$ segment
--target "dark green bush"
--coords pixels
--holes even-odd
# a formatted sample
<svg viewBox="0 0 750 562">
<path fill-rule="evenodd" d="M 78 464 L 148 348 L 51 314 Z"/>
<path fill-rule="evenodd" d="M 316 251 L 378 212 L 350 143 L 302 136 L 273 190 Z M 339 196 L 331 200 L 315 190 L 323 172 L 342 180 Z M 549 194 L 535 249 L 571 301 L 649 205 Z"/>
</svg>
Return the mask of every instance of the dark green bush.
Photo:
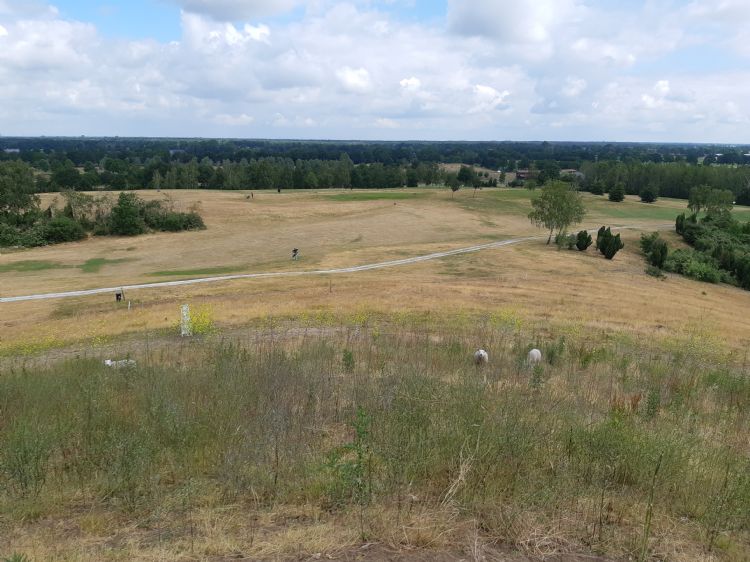
<svg viewBox="0 0 750 562">
<path fill-rule="evenodd" d="M 43 225 L 35 225 L 30 228 L 23 229 L 14 227 L 0 222 L 0 247 L 35 247 L 47 245 Z"/>
<path fill-rule="evenodd" d="M 605 258 L 611 260 L 615 256 L 618 251 L 624 247 L 624 243 L 621 241 L 620 234 L 612 235 L 610 228 L 602 226 L 598 232 L 596 245 L 598 250 L 603 254 Z"/>
<path fill-rule="evenodd" d="M 616 254 L 620 249 L 624 248 L 624 244 L 621 240 L 620 234 L 610 237 L 605 244 L 602 252 L 606 259 L 611 260 Z"/>
<path fill-rule="evenodd" d="M 605 237 L 605 232 L 606 234 L 607 229 L 605 226 L 601 226 L 597 233 L 596 244 L 596 248 L 597 250 L 601 250 L 601 245 Z"/>
<path fill-rule="evenodd" d="M 585 230 L 583 230 L 578 233 L 576 241 L 576 246 L 579 251 L 584 251 L 591 245 L 593 241 L 591 235 Z"/>
<path fill-rule="evenodd" d="M 659 237 L 658 232 L 654 232 L 650 234 L 641 233 L 640 245 L 642 250 L 644 254 L 648 255 L 651 251 L 653 244 Z"/>
<path fill-rule="evenodd" d="M 610 201 L 615 202 L 620 202 L 624 200 L 625 196 L 625 190 L 623 184 L 618 184 L 611 188 L 608 197 Z"/>
<path fill-rule="evenodd" d="M 648 255 L 649 262 L 654 266 L 662 269 L 668 256 L 669 251 L 667 243 L 662 238 L 658 238 L 654 242 Z"/>
<path fill-rule="evenodd" d="M 697 280 L 713 283 L 719 283 L 722 279 L 722 274 L 716 263 L 712 258 L 692 249 L 678 249 L 671 253 L 665 261 L 664 268 L 668 271 L 681 274 Z"/>
<path fill-rule="evenodd" d="M 658 189 L 653 185 L 650 184 L 641 189 L 639 195 L 642 202 L 651 203 L 656 201 L 658 197 Z"/>
<path fill-rule="evenodd" d="M 651 265 L 662 269 L 666 260 L 668 255 L 668 247 L 667 242 L 661 239 L 657 231 L 649 235 L 643 234 L 641 236 L 641 249 L 646 256 L 648 261 Z"/>
<path fill-rule="evenodd" d="M 675 229 L 677 233 L 681 235 L 684 231 L 684 227 L 686 218 L 684 213 L 683 213 L 679 215 L 678 215 L 676 219 Z"/>
<path fill-rule="evenodd" d="M 126 193 L 122 192 L 119 196 L 117 205 L 113 207 L 110 218 L 110 233 L 117 235 L 131 236 L 144 233 L 146 230 L 146 225 L 141 215 L 138 196 L 134 193 Z"/>
<path fill-rule="evenodd" d="M 81 240 L 86 238 L 86 233 L 82 225 L 69 217 L 63 216 L 57 216 L 47 223 L 44 227 L 44 238 L 50 243 L 60 243 Z"/>
</svg>

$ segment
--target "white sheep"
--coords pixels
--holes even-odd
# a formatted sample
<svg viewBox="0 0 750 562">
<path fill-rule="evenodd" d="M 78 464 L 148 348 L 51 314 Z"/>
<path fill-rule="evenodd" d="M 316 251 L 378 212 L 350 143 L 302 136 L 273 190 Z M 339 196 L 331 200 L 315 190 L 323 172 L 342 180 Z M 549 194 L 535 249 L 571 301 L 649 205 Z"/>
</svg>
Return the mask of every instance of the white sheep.
<svg viewBox="0 0 750 562">
<path fill-rule="evenodd" d="M 120 360 L 115 360 L 115 361 L 107 359 L 102 363 L 106 366 L 118 369 L 121 368 L 131 368 L 136 366 L 136 361 L 130 359 Z"/>
<path fill-rule="evenodd" d="M 479 348 L 474 354 L 474 361 L 477 366 L 479 366 L 487 364 L 489 359 L 488 354 L 485 350 Z"/>
<path fill-rule="evenodd" d="M 535 348 L 530 350 L 527 356 L 527 363 L 530 367 L 541 363 L 542 357 L 541 351 Z"/>
</svg>

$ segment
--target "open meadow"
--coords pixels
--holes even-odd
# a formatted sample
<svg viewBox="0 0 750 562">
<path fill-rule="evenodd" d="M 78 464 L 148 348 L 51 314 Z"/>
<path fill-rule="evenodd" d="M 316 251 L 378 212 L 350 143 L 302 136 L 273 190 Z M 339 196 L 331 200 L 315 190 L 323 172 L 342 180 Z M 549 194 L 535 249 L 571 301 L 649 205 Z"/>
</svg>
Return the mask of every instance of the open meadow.
<svg viewBox="0 0 750 562">
<path fill-rule="evenodd" d="M 177 322 L 179 304 L 208 305 L 218 326 L 229 329 L 273 318 L 291 319 L 320 312 L 344 318 L 357 314 L 485 312 L 508 308 L 532 322 L 574 324 L 657 335 L 678 335 L 699 325 L 717 332 L 730 347 L 742 349 L 750 338 L 750 303 L 745 292 L 732 287 L 702 284 L 673 275 L 664 281 L 647 276 L 638 245 L 640 231 L 669 230 L 685 201 L 661 199 L 650 206 L 631 199 L 619 204 L 587 194 L 588 213 L 583 226 L 596 230 L 600 225 L 634 227 L 621 233 L 627 246 L 611 263 L 590 249 L 585 253 L 559 251 L 540 239 L 506 247 L 394 268 L 337 275 L 241 280 L 164 289 L 132 290 L 119 306 L 111 295 L 2 304 L 0 323 L 0 355 L 9 356 L 37 348 L 89 343 L 131 333 L 169 329 Z M 0 255 L 0 297 L 246 273 L 340 268 L 416 256 L 509 238 L 542 235 L 526 218 L 533 193 L 526 190 L 464 190 L 452 197 L 448 190 L 423 190 L 256 193 L 251 200 L 246 192 L 175 191 L 168 193 L 138 192 L 144 198 L 169 198 L 178 210 L 199 207 L 209 228 L 202 231 L 151 234 L 137 237 L 106 237 Z M 290 258 L 292 247 L 301 248 L 301 259 L 293 263 Z M 734 212 L 741 218 L 750 218 L 750 210 L 739 208 Z M 678 237 L 665 233 L 670 242 L 679 246 Z M 50 204 L 55 195 L 47 194 L 42 203 Z"/>
<path fill-rule="evenodd" d="M 113 294 L 0 304 L 0 558 L 16 553 L 38 560 L 554 560 L 565 562 L 593 560 L 747 561 L 750 557 L 750 387 L 747 351 L 750 335 L 750 293 L 727 285 L 709 285 L 673 275 L 660 279 L 646 275 L 639 234 L 659 229 L 674 248 L 682 244 L 672 228 L 686 201 L 663 199 L 649 205 L 629 197 L 622 204 L 585 193 L 585 228 L 619 227 L 626 247 L 610 262 L 595 251 L 559 251 L 527 218 L 533 193 L 524 189 L 447 190 L 407 189 L 392 191 L 249 192 L 241 191 L 142 191 L 143 199 L 169 198 L 177 210 L 200 208 L 207 230 L 124 238 L 105 237 L 0 255 L 0 297 L 246 273 L 332 269 L 410 257 L 519 237 L 536 237 L 517 244 L 394 267 L 352 273 L 252 279 L 126 291 L 125 301 L 117 304 Z M 197 314 L 198 336 L 179 338 L 179 306 L 187 302 Z M 133 368 L 109 369 L 101 359 L 135 359 Z M 471 356 L 479 346 L 489 351 L 489 365 L 476 367 Z M 531 368 L 524 360 L 532 346 L 542 350 L 543 362 Z M 735 215 L 747 221 L 750 208 L 736 207 Z M 294 247 L 302 250 L 299 262 L 289 258 Z"/>
</svg>

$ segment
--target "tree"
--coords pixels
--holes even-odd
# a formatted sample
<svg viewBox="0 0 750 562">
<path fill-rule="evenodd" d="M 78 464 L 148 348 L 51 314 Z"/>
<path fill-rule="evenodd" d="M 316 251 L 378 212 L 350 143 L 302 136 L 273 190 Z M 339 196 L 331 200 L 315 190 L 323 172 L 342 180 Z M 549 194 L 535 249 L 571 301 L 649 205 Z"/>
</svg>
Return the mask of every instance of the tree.
<svg viewBox="0 0 750 562">
<path fill-rule="evenodd" d="M 642 250 L 650 264 L 660 269 L 663 268 L 669 253 L 667 243 L 660 237 L 658 232 L 655 232 L 649 235 L 643 234 L 642 233 L 640 245 Z"/>
<path fill-rule="evenodd" d="M 307 172 L 307 173 L 304 177 L 304 189 L 314 189 L 318 188 L 318 178 L 312 170 Z"/>
<path fill-rule="evenodd" d="M 469 186 L 473 185 L 476 177 L 476 173 L 472 167 L 468 167 L 462 165 L 457 175 L 457 178 L 460 184 L 464 186 Z"/>
<path fill-rule="evenodd" d="M 72 167 L 64 167 L 59 169 L 52 174 L 52 182 L 61 189 L 70 189 L 75 190 L 81 188 L 81 175 L 77 169 L 71 166 Z"/>
<path fill-rule="evenodd" d="M 597 239 L 597 247 L 607 260 L 611 260 L 619 250 L 624 247 L 624 243 L 621 241 L 620 234 L 612 235 L 611 230 L 608 226 L 607 228 L 601 227 Z"/>
<path fill-rule="evenodd" d="M 684 231 L 685 222 L 686 218 L 684 213 L 682 213 L 676 217 L 675 225 L 675 229 L 678 234 L 682 234 Z"/>
<path fill-rule="evenodd" d="M 64 216 L 57 216 L 49 221 L 44 228 L 44 236 L 45 240 L 51 243 L 60 243 L 80 240 L 85 238 L 86 234 L 82 225 L 71 218 Z"/>
<path fill-rule="evenodd" d="M 699 214 L 702 209 L 706 207 L 711 189 L 710 185 L 702 185 L 700 186 L 694 187 L 690 190 L 689 197 L 688 207 L 695 215 Z"/>
<path fill-rule="evenodd" d="M 450 188 L 452 192 L 452 199 L 454 195 L 460 188 L 460 183 L 456 174 L 448 174 L 446 178 L 446 183 Z"/>
<path fill-rule="evenodd" d="M 25 163 L 18 161 L 11 161 L 7 162 L 0 162 L 0 215 L 19 215 L 38 208 L 39 198 L 34 192 L 35 188 L 35 183 L 32 169 Z"/>
<path fill-rule="evenodd" d="M 157 170 L 156 170 L 152 177 L 152 187 L 158 191 L 161 189 L 162 179 L 161 173 Z"/>
<path fill-rule="evenodd" d="M 733 208 L 734 198 L 733 192 L 729 190 L 712 189 L 709 193 L 705 203 L 707 215 L 714 217 L 725 216 L 729 214 Z"/>
<path fill-rule="evenodd" d="M 610 201 L 615 202 L 623 202 L 625 195 L 625 191 L 623 183 L 617 183 L 610 189 L 608 197 Z"/>
<path fill-rule="evenodd" d="M 543 187 L 540 196 L 532 200 L 533 211 L 527 216 L 536 227 L 549 229 L 548 245 L 551 241 L 553 233 L 557 230 L 559 235 L 570 226 L 581 222 L 586 212 L 581 196 L 565 182 L 553 181 Z"/>
<path fill-rule="evenodd" d="M 407 187 L 418 187 L 419 183 L 419 175 L 418 171 L 414 168 L 408 168 L 406 175 L 406 183 Z"/>
<path fill-rule="evenodd" d="M 652 203 L 656 201 L 658 196 L 658 189 L 656 185 L 652 183 L 647 184 L 649 185 L 644 186 L 641 190 L 639 194 L 641 201 L 647 203 Z"/>
<path fill-rule="evenodd" d="M 661 269 L 663 268 L 668 256 L 668 246 L 666 241 L 660 238 L 657 238 L 652 245 L 651 250 L 648 255 L 649 261 L 652 265 Z"/>
<path fill-rule="evenodd" d="M 578 233 L 576 241 L 576 246 L 579 251 L 584 251 L 591 245 L 593 241 L 591 235 L 585 230 L 583 230 Z"/>
<path fill-rule="evenodd" d="M 122 193 L 119 194 L 118 203 L 112 209 L 110 221 L 111 233 L 118 235 L 124 235 L 128 236 L 137 235 L 145 232 L 146 228 L 145 224 L 140 214 L 140 208 L 139 201 L 135 193 Z"/>
<path fill-rule="evenodd" d="M 597 233 L 596 245 L 596 249 L 600 251 L 608 229 L 605 226 L 601 226 Z"/>
</svg>

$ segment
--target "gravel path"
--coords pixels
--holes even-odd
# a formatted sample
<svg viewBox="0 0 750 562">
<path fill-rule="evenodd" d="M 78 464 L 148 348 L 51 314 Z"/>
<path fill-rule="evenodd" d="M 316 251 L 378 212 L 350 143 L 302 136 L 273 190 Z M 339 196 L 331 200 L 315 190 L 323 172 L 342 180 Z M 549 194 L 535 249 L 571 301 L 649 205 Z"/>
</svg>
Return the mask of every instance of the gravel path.
<svg viewBox="0 0 750 562">
<path fill-rule="evenodd" d="M 173 281 L 137 284 L 73 291 L 6 297 L 0 297 L 0 303 L 4 303 L 76 297 L 110 293 L 120 289 L 129 290 L 161 288 L 244 279 L 320 275 L 344 274 L 407 265 L 457 255 L 477 252 L 544 238 L 544 236 L 529 236 L 514 238 L 456 249 L 407 258 L 349 267 L 323 270 L 305 270 L 242 274 L 219 276 Z M 622 226 L 612 228 L 618 230 L 643 227 Z M 667 224 L 651 228 L 665 228 Z"/>
</svg>

